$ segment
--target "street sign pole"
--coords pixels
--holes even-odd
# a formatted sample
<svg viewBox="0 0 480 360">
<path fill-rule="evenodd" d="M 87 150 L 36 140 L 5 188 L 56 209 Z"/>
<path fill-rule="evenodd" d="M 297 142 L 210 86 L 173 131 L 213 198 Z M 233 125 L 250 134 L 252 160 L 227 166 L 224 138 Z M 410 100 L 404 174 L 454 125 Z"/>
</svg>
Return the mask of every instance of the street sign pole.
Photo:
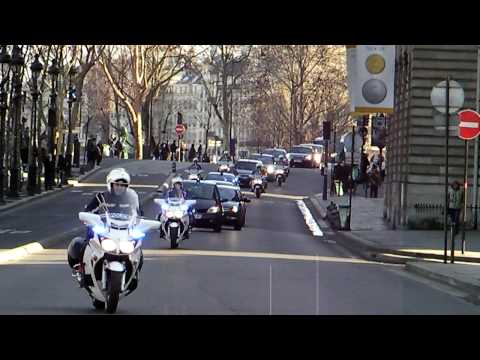
<svg viewBox="0 0 480 360">
<path fill-rule="evenodd" d="M 349 182 L 349 207 L 348 226 L 348 230 L 351 230 L 351 222 L 352 206 L 353 176 L 354 157 L 355 143 L 355 126 L 353 126 L 352 129 L 352 138 L 351 159 L 351 168 L 350 175 L 352 183 L 350 184 Z"/>
<path fill-rule="evenodd" d="M 473 226 L 474 230 L 477 230 L 478 226 L 477 214 L 478 214 L 477 210 L 478 202 L 478 167 L 479 157 L 478 159 L 479 151 L 479 140 L 477 136 L 474 145 L 474 162 L 473 185 L 473 204 L 472 202 L 474 213 L 473 222 Z M 480 46 L 477 49 L 477 64 L 476 99 L 476 108 L 477 114 L 480 110 Z"/>
<path fill-rule="evenodd" d="M 467 201 L 468 179 L 468 157 L 469 147 L 467 139 L 463 142 L 465 143 L 464 148 L 464 201 L 463 206 L 462 229 L 462 243 L 461 250 L 463 255 L 465 251 L 465 241 L 466 221 Z"/>
<path fill-rule="evenodd" d="M 451 77 L 447 76 L 446 85 L 446 111 L 445 118 L 446 116 L 445 137 L 445 177 L 444 212 L 444 263 L 447 264 L 447 258 L 448 236 L 447 226 L 448 216 L 448 182 L 449 150 L 449 105 L 450 99 L 449 95 L 450 91 L 450 78 Z M 452 263 L 453 261 L 453 236 L 452 238 Z"/>
</svg>

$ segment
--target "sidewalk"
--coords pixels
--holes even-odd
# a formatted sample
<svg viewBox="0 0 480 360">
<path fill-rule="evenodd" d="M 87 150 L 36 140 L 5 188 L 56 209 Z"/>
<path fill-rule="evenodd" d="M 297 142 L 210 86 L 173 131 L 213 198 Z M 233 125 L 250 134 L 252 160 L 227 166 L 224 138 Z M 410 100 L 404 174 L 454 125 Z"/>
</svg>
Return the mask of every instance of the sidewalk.
<svg viewBox="0 0 480 360">
<path fill-rule="evenodd" d="M 401 264 L 405 264 L 407 270 L 457 288 L 468 293 L 472 301 L 480 303 L 480 231 L 466 231 L 466 249 L 465 254 L 461 254 L 461 233 L 455 237 L 455 264 L 450 264 L 450 255 L 451 243 L 448 237 L 448 263 L 444 265 L 444 232 L 436 230 L 391 230 L 383 217 L 383 198 L 366 198 L 362 195 L 352 196 L 352 208 L 351 231 L 336 231 L 336 238 L 337 242 L 363 258 L 377 261 Z M 332 201 L 337 204 L 348 204 L 348 196 L 338 197 L 328 197 L 327 201 L 322 200 L 322 194 L 317 194 L 309 198 L 315 216 L 325 218 L 326 214 L 326 208 Z"/>
<path fill-rule="evenodd" d="M 41 193 L 32 196 L 28 195 L 26 188 L 27 185 L 25 181 L 18 198 L 9 198 L 6 194 L 4 199 L 6 204 L 0 205 L 0 212 L 11 209 L 15 207 L 35 200 L 41 198 L 55 194 L 67 188 L 73 187 L 69 184 L 60 187 L 56 186 L 51 190 L 45 191 L 44 183 L 42 181 L 41 188 Z M 81 181 L 103 168 L 105 166 L 100 165 L 82 174 L 81 169 L 84 164 L 82 162 L 79 168 L 72 168 L 72 176 L 69 180 Z"/>
</svg>

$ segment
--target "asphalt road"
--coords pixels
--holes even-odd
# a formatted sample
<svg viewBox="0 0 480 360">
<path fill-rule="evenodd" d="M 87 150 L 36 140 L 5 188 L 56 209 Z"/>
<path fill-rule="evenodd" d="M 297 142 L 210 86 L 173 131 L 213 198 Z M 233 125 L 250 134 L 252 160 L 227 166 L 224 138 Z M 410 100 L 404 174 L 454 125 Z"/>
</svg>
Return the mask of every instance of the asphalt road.
<svg viewBox="0 0 480 360">
<path fill-rule="evenodd" d="M 195 230 L 190 239 L 180 244 L 179 250 L 170 250 L 167 241 L 159 239 L 158 232 L 151 233 L 144 242 L 145 264 L 142 271 L 140 285 L 134 293 L 120 302 L 117 314 L 367 314 L 479 314 L 480 308 L 461 299 L 459 294 L 450 289 L 406 273 L 401 266 L 363 261 L 354 257 L 336 243 L 333 235 L 328 232 L 322 237 L 313 235 L 307 226 L 295 200 L 288 198 L 262 196 L 248 204 L 246 225 L 240 232 L 226 226 L 221 233 L 205 230 Z M 93 310 L 86 292 L 79 288 L 71 277 L 65 250 L 68 242 L 64 241 L 41 253 L 7 265 L 0 265 L 0 284 L 2 291 L 0 314 L 104 314 Z M 58 218 L 53 226 L 65 226 L 64 222 L 76 224 L 76 213 L 82 200 L 89 197 L 72 192 L 68 197 L 70 204 L 58 204 L 66 199 L 64 195 L 43 200 L 45 206 L 31 205 L 42 215 L 38 218 L 30 216 L 31 226 L 42 227 L 49 215 L 55 214 Z M 286 183 L 281 189 L 271 182 L 267 194 L 306 196 L 322 192 L 319 169 L 293 169 Z M 126 168 L 138 174 L 133 183 L 145 185 L 162 182 L 166 176 L 159 168 L 167 170 L 169 163 L 161 165 L 147 161 L 125 163 Z M 153 201 L 148 201 L 144 207 L 147 217 L 155 217 L 158 211 Z M 102 173 L 86 181 L 91 183 L 101 180 Z"/>
</svg>

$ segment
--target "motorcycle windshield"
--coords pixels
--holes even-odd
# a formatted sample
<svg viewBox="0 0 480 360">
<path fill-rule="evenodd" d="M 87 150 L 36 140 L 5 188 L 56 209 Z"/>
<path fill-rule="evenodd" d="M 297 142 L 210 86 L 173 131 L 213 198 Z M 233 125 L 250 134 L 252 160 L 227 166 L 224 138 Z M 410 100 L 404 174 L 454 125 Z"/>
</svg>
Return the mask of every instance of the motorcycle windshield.
<svg viewBox="0 0 480 360">
<path fill-rule="evenodd" d="M 117 208 L 115 212 L 107 212 L 101 217 L 105 219 L 106 225 L 115 229 L 126 229 L 133 228 L 136 222 L 137 218 L 137 214 L 135 210 L 130 207 L 124 207 L 126 208 L 119 207 L 121 208 Z"/>
</svg>

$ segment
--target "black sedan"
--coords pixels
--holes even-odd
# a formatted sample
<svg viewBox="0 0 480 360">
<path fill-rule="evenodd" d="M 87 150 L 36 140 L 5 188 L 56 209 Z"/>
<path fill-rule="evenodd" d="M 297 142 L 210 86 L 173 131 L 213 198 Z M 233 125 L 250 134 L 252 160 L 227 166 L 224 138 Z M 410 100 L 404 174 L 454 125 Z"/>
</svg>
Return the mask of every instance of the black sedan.
<svg viewBox="0 0 480 360">
<path fill-rule="evenodd" d="M 207 181 L 195 181 L 187 180 L 183 182 L 183 186 L 186 193 L 187 199 L 196 200 L 196 204 L 194 206 L 194 221 L 193 226 L 199 228 L 211 228 L 216 232 L 220 232 L 222 228 L 223 218 L 223 208 L 218 188 L 215 183 Z"/>
<path fill-rule="evenodd" d="M 250 203 L 250 199 L 243 196 L 241 192 L 239 187 L 233 186 L 217 185 L 219 190 L 224 213 L 223 222 L 226 225 L 233 226 L 235 230 L 241 230 L 245 224 L 246 214 L 246 203 Z"/>
</svg>

